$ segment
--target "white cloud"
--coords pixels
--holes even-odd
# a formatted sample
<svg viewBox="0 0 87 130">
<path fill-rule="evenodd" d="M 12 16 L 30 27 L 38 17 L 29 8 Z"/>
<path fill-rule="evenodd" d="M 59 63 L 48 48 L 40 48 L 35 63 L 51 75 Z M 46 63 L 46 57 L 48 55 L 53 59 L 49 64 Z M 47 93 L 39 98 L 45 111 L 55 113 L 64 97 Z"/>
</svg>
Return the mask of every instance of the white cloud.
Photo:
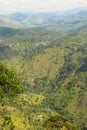
<svg viewBox="0 0 87 130">
<path fill-rule="evenodd" d="M 8 13 L 10 13 L 18 11 L 32 10 L 35 11 L 53 11 L 60 10 L 64 10 L 68 9 L 82 6 L 86 6 L 87 8 L 87 0 L 0 0 L 0 13 L 5 13 L 3 14 Z"/>
</svg>

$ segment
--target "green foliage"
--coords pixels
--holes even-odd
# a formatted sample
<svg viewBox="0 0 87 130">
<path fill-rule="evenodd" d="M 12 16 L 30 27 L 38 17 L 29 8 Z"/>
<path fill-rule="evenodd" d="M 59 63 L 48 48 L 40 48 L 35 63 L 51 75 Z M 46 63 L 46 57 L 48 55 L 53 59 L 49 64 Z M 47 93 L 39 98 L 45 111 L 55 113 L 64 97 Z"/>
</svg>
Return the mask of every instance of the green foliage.
<svg viewBox="0 0 87 130">
<path fill-rule="evenodd" d="M 4 119 L 3 123 L 0 128 L 0 129 L 5 130 L 14 130 L 15 126 L 14 126 L 10 116 L 5 116 Z"/>
<path fill-rule="evenodd" d="M 21 84 L 19 80 L 15 71 L 11 69 L 7 68 L 7 66 L 1 62 L 0 63 L 0 98 L 7 96 L 6 97 L 14 96 L 18 93 L 22 92 L 23 89 Z"/>
<path fill-rule="evenodd" d="M 48 130 L 52 130 L 50 129 L 55 130 L 63 130 L 61 129 L 68 130 L 79 130 L 71 123 L 69 123 L 68 119 L 66 117 L 59 115 L 57 116 L 51 116 L 48 120 L 44 122 L 44 127 L 48 128 L 46 129 Z"/>
</svg>

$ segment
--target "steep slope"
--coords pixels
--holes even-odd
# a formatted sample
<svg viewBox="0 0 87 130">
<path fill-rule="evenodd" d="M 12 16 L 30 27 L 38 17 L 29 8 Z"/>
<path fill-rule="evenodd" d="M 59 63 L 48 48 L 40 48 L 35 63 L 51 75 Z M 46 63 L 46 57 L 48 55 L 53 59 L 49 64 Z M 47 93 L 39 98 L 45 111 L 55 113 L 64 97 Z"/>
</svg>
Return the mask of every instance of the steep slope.
<svg viewBox="0 0 87 130">
<path fill-rule="evenodd" d="M 38 119 L 39 121 L 39 113 L 33 112 L 35 108 L 34 107 L 34 106 L 38 107 L 43 101 L 45 98 L 44 96 L 31 93 L 24 93 L 23 89 L 24 89 L 20 81 L 17 76 L 16 72 L 12 69 L 7 67 L 4 63 L 0 62 L 0 129 L 9 130 L 16 130 L 20 129 L 23 130 L 30 129 L 34 130 L 34 127 L 38 128 L 37 124 L 33 124 L 32 121 L 34 120 L 36 123 Z M 38 123 L 41 124 L 41 121 Z M 45 117 L 45 112 L 44 115 Z M 35 119 L 34 117 L 35 114 Z M 38 110 L 37 108 L 36 110 Z M 41 128 L 41 125 L 40 126 Z"/>
<path fill-rule="evenodd" d="M 16 75 L 15 71 L 12 70 L 7 68 L 5 65 L 5 63 L 4 65 L 1 61 L 0 64 L 0 99 L 1 99 L 5 97 L 10 98 L 8 97 L 13 96 L 17 94 L 18 93 L 22 92 L 23 90 L 22 86 L 20 82 L 17 77 L 17 73 Z"/>
<path fill-rule="evenodd" d="M 87 84 L 87 31 L 82 31 L 74 33 L 72 33 L 68 35 L 60 36 L 55 33 L 54 34 L 51 32 L 47 33 L 47 30 L 40 30 L 37 28 L 35 28 L 37 33 L 36 34 L 31 32 L 31 34 L 28 33 L 27 32 L 21 35 L 18 32 L 10 36 L 1 35 L 0 47 L 1 47 L 0 53 L 0 58 L 4 61 L 10 66 L 16 69 L 18 72 L 24 86 L 24 90 L 28 92 L 24 94 L 24 100 L 25 107 L 20 107 L 22 96 L 20 94 L 18 100 L 16 98 L 15 104 L 18 110 L 18 108 L 22 109 L 21 112 L 23 111 L 25 116 L 20 118 L 28 119 L 26 124 L 30 123 L 30 126 L 25 126 L 32 129 L 39 129 L 43 130 L 46 128 L 43 128 L 41 122 L 35 121 L 36 124 L 34 124 L 32 116 L 34 117 L 35 114 L 35 120 L 38 120 L 38 115 L 43 115 L 43 121 L 47 119 L 50 115 L 54 114 L 59 113 L 68 117 L 70 121 L 76 124 L 80 130 L 84 130 L 87 129 L 87 98 L 86 100 L 87 90 L 86 88 Z M 11 55 L 10 59 L 9 56 L 5 54 L 7 50 L 6 51 L 7 47 L 11 52 L 10 51 Z M 31 113 L 30 118 L 27 116 L 29 112 Z M 29 96 L 29 93 L 33 93 L 32 96 Z M 3 48 L 2 44 L 6 46 Z M 39 36 L 41 32 L 42 36 Z M 34 37 L 36 41 L 33 41 Z M 33 39 L 31 40 L 31 35 Z M 28 106 L 30 108 L 27 110 Z M 46 32 L 46 35 L 43 34 Z M 23 123 L 23 119 L 22 120 L 22 125 Z M 2 53 L 3 57 L 1 57 Z M 18 123 L 16 126 L 18 127 Z M 9 50 L 7 53 L 8 54 Z M 36 98 L 33 97 L 35 96 Z M 33 103 L 30 102 L 32 101 Z M 24 130 L 24 125 L 23 128 Z"/>
</svg>

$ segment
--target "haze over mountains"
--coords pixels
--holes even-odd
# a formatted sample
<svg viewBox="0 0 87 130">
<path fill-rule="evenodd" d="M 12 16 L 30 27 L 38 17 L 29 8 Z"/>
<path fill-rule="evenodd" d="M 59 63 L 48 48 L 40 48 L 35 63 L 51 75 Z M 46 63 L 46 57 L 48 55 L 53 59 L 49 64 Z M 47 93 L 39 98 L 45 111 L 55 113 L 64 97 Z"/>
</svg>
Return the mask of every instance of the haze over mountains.
<svg viewBox="0 0 87 130">
<path fill-rule="evenodd" d="M 1 15 L 0 18 L 0 26 L 15 27 L 20 27 L 24 28 L 27 27 L 25 28 L 29 27 L 27 28 L 34 27 L 43 27 L 47 29 L 51 29 L 55 30 L 55 29 L 60 32 L 69 32 L 73 31 L 80 30 L 87 27 L 87 22 L 86 24 L 87 18 L 87 9 L 85 8 L 86 9 L 80 8 L 76 9 L 75 9 L 63 12 L 43 12 L 41 13 L 37 12 L 39 13 L 33 12 L 17 12 L 12 14 L 6 15 Z"/>
<path fill-rule="evenodd" d="M 87 9 L 81 8 L 63 12 L 49 12 L 45 13 L 25 12 L 17 12 L 13 14 L 4 15 L 0 15 L 0 69 L 0 129 L 3 130 L 87 130 Z"/>
</svg>

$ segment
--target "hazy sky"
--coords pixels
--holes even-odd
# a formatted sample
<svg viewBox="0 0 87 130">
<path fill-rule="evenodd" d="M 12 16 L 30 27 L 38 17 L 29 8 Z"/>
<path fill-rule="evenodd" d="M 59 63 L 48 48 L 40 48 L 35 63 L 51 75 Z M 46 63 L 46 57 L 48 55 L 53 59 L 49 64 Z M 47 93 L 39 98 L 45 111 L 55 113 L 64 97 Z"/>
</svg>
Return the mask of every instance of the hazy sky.
<svg viewBox="0 0 87 130">
<path fill-rule="evenodd" d="M 30 11 L 28 10 L 35 11 L 54 11 L 61 10 L 65 10 L 78 7 L 87 7 L 87 0 L 0 0 L 0 14 L 4 14 L 11 13 L 19 11 Z"/>
</svg>

